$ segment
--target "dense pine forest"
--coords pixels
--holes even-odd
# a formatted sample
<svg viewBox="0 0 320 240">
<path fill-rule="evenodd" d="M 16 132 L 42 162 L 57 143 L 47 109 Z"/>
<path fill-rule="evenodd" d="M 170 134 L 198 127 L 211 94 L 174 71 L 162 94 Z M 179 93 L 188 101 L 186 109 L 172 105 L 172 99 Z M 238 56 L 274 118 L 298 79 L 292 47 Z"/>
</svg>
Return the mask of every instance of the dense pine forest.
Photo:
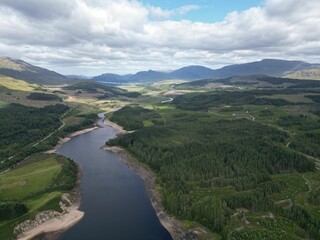
<svg viewBox="0 0 320 240">
<path fill-rule="evenodd" d="M 32 154 L 48 150 L 57 144 L 60 138 L 79 130 L 92 126 L 97 121 L 97 114 L 92 112 L 84 113 L 77 107 L 73 109 L 66 105 L 62 104 L 51 105 L 41 108 L 30 107 L 18 104 L 8 104 L 0 109 L 0 113 L 1 117 L 0 122 L 0 170 L 4 170 L 15 165 Z M 63 125 L 61 117 L 68 112 L 69 114 L 69 118 L 63 128 L 57 131 Z"/>
<path fill-rule="evenodd" d="M 5 168 L 15 163 L 9 160 L 22 151 L 25 152 L 21 155 L 26 156 L 33 152 L 36 152 L 36 148 L 32 148 L 33 144 L 45 137 L 52 132 L 59 128 L 61 124 L 59 117 L 70 108 L 69 107 L 61 104 L 48 106 L 43 108 L 38 108 L 28 107 L 17 104 L 11 104 L 0 109 L 1 121 L 0 128 L 0 160 L 2 162 L 1 168 Z M 28 145 L 32 145 L 27 148 Z"/>
<path fill-rule="evenodd" d="M 164 205 L 168 212 L 182 219 L 198 223 L 217 233 L 224 239 L 320 239 L 319 193 L 320 175 L 316 169 L 318 162 L 309 156 L 319 157 L 320 122 L 318 117 L 311 112 L 320 108 L 316 101 L 306 103 L 294 102 L 278 97 L 268 98 L 281 91 L 270 92 L 266 91 L 232 92 L 225 91 L 216 93 L 194 93 L 176 97 L 172 104 L 146 109 L 139 107 L 126 107 L 113 114 L 111 120 L 123 125 L 129 130 L 141 129 L 130 134 L 120 136 L 113 140 L 109 140 L 108 145 L 121 145 L 136 158 L 151 167 L 158 174 L 158 182 Z M 300 115 L 293 115 L 286 109 L 298 109 L 302 106 L 310 112 Z"/>
</svg>

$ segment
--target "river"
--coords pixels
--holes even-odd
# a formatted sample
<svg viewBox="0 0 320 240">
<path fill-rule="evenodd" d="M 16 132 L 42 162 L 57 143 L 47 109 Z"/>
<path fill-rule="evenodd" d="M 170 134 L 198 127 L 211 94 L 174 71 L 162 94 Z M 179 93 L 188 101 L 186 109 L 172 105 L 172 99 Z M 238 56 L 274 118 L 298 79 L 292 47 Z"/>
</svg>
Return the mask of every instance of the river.
<svg viewBox="0 0 320 240">
<path fill-rule="evenodd" d="M 59 236 L 59 240 L 86 240 L 93 239 L 98 240 L 102 239 L 109 240 L 173 240 L 168 232 L 161 224 L 152 206 L 143 181 L 138 175 L 133 172 L 120 160 L 120 155 L 100 149 L 108 139 L 114 138 L 117 133 L 114 129 L 103 124 L 103 114 L 99 114 L 100 119 L 97 124 L 102 127 L 95 130 L 78 136 L 63 144 L 57 153 L 63 155 L 72 159 L 80 165 L 82 169 L 81 188 L 82 197 L 80 210 L 86 213 L 81 221 Z"/>
</svg>

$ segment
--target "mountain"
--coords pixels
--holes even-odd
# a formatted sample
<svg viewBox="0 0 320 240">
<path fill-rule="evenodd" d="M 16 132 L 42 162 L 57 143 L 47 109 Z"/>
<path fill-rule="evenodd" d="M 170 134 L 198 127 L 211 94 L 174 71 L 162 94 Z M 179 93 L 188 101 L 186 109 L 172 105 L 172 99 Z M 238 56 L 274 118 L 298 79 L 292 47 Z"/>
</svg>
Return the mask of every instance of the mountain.
<svg viewBox="0 0 320 240">
<path fill-rule="evenodd" d="M 74 79 L 87 80 L 92 78 L 92 77 L 80 75 L 65 75 L 66 77 L 70 79 Z"/>
<path fill-rule="evenodd" d="M 93 78 L 93 79 L 104 82 L 113 82 L 117 83 L 134 82 L 151 82 L 156 81 L 176 79 L 192 81 L 193 80 L 226 78 L 234 76 L 262 75 L 266 75 L 276 77 L 281 77 L 290 76 L 290 74 L 295 74 L 296 78 L 300 78 L 300 76 L 312 75 L 314 78 L 318 76 L 318 72 L 320 69 L 320 64 L 312 64 L 301 61 L 292 61 L 272 59 L 264 59 L 264 60 L 242 64 L 237 64 L 223 67 L 215 70 L 201 66 L 189 66 L 178 69 L 171 72 L 162 72 L 150 70 L 136 73 L 137 74 L 123 76 L 114 74 L 104 74 Z"/>
<path fill-rule="evenodd" d="M 124 76 L 119 75 L 110 73 L 105 73 L 107 74 L 104 74 L 91 78 L 97 81 L 99 81 L 104 82 L 107 78 L 107 82 L 114 83 L 119 83 L 123 82 L 123 83 L 127 81 L 124 80 Z"/>
<path fill-rule="evenodd" d="M 16 79 L 23 80 L 29 83 L 33 83 L 47 85 L 57 85 L 61 84 L 70 83 L 74 81 L 60 74 L 50 70 L 32 65 L 24 61 L 20 60 L 13 59 L 8 57 L 0 57 L 0 75 L 2 75 Z"/>
<path fill-rule="evenodd" d="M 172 78 L 173 79 L 192 80 L 208 78 L 212 76 L 214 76 L 214 70 L 201 66 L 187 66 L 189 67 L 184 67 L 174 71 L 170 73 L 170 75 Z"/>
<path fill-rule="evenodd" d="M 168 79 L 168 75 L 167 73 L 150 70 L 149 71 L 145 71 L 139 72 L 135 74 L 128 77 L 131 80 L 129 81 L 142 82 L 159 81 L 166 79 Z M 170 80 L 170 77 L 169 78 Z"/>
<path fill-rule="evenodd" d="M 166 79 L 167 79 L 167 77 L 166 73 L 155 71 L 150 70 L 148 71 L 142 71 L 135 74 L 121 75 L 114 74 L 110 73 L 103 74 L 92 78 L 94 80 L 102 82 L 115 83 L 139 82 L 141 82 L 160 81 Z"/>
<path fill-rule="evenodd" d="M 224 67 L 220 69 L 215 70 L 214 78 L 224 78 L 234 76 L 254 75 L 261 74 L 272 76 L 281 77 L 293 72 L 304 70 L 309 68 L 313 66 L 312 64 L 300 61 L 292 61 L 272 59 L 265 59 L 263 60 L 249 63 L 232 65 Z M 319 64 L 314 64 L 316 65 L 320 66 Z"/>
<path fill-rule="evenodd" d="M 92 79 L 98 81 L 102 82 L 115 83 L 140 82 L 149 82 L 167 80 L 177 79 L 190 80 L 197 80 L 201 79 L 206 78 L 213 75 L 214 70 L 201 66 L 187 66 L 170 72 L 166 72 L 154 71 L 153 70 L 137 72 L 136 74 L 126 75 L 123 76 L 115 74 L 108 73 L 97 76 Z"/>
</svg>

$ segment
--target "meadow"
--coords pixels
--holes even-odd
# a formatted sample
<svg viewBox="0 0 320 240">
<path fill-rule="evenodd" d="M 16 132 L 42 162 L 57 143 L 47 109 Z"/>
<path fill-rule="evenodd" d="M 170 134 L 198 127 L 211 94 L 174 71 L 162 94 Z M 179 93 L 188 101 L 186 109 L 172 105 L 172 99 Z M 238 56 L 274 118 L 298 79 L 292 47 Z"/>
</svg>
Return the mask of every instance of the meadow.
<svg viewBox="0 0 320 240">
<path fill-rule="evenodd" d="M 16 225 L 21 222 L 28 219 L 32 219 L 38 212 L 49 209 L 61 212 L 59 204 L 63 192 L 70 191 L 75 185 L 77 177 L 76 165 L 70 160 L 58 155 L 38 154 L 30 157 L 20 165 L 11 171 L 1 174 L 0 175 L 0 203 L 20 203 L 26 206 L 27 212 L 18 216 L 15 216 L 11 219 L 0 221 L 0 239 L 8 239 L 13 237 L 13 230 Z"/>
</svg>

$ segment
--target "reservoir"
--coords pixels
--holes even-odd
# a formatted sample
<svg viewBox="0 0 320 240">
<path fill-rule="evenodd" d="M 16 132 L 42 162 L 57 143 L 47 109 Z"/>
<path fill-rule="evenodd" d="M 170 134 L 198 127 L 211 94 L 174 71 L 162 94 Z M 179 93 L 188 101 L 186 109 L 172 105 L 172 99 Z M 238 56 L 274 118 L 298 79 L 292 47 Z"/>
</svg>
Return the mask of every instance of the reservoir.
<svg viewBox="0 0 320 240">
<path fill-rule="evenodd" d="M 117 132 L 110 127 L 103 124 L 103 118 L 104 114 L 99 114 L 100 119 L 97 124 L 102 127 L 95 130 L 78 136 L 63 144 L 57 153 L 63 155 L 72 159 L 80 165 L 82 170 L 81 186 L 81 192 L 82 196 L 81 205 L 79 210 L 85 212 L 84 217 L 75 225 L 60 236 L 58 240 L 87 240 L 91 239 L 102 240 L 172 240 L 171 236 L 161 224 L 150 202 L 143 180 L 133 172 L 120 160 L 120 155 L 100 149 L 108 139 L 114 138 Z"/>
</svg>

